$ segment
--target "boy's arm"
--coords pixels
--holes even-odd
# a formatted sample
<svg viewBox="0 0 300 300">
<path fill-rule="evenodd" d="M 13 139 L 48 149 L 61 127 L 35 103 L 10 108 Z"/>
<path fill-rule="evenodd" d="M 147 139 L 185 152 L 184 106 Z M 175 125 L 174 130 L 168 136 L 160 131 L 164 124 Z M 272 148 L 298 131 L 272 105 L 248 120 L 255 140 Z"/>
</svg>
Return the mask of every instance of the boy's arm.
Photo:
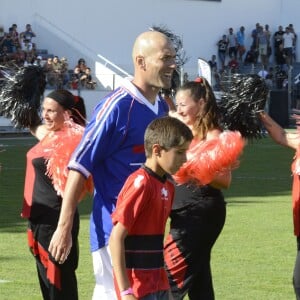
<svg viewBox="0 0 300 300">
<path fill-rule="evenodd" d="M 115 278 L 120 292 L 124 291 L 131 287 L 127 274 L 126 270 L 125 255 L 125 250 L 124 241 L 128 233 L 126 228 L 119 222 L 113 227 L 110 238 L 109 245 L 114 273 Z M 134 295 L 130 294 L 121 297 L 125 299 L 131 300 L 138 299 Z"/>
</svg>

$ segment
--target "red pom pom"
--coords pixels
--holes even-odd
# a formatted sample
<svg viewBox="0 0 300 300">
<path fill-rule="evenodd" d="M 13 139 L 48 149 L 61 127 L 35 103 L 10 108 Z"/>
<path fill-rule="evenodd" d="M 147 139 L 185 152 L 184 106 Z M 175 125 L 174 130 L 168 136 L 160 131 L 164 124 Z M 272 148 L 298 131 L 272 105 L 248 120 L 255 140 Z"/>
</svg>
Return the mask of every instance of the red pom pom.
<svg viewBox="0 0 300 300">
<path fill-rule="evenodd" d="M 58 195 L 64 196 L 63 195 L 66 184 L 68 173 L 69 171 L 67 167 L 72 154 L 81 140 L 83 134 L 84 128 L 70 120 L 66 121 L 63 129 L 49 133 L 43 140 L 42 142 L 45 147 L 44 151 L 47 162 L 47 174 L 52 180 L 53 185 Z M 85 183 L 84 191 L 82 197 L 87 191 L 91 193 L 93 188 L 92 179 L 91 176 Z"/>
<path fill-rule="evenodd" d="M 174 176 L 175 181 L 179 184 L 185 184 L 183 183 L 193 182 L 199 185 L 205 185 L 210 183 L 216 175 L 221 173 L 231 168 L 241 154 L 244 146 L 244 140 L 239 132 L 225 131 L 217 138 L 192 145 L 191 146 L 187 153 L 187 161 Z"/>
</svg>

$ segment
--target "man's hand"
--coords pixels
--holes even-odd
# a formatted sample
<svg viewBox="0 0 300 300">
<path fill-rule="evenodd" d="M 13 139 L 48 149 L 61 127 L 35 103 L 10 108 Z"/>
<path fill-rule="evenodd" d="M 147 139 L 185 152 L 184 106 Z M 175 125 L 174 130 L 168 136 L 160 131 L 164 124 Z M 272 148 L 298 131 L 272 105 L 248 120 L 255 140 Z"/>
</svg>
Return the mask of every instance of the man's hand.
<svg viewBox="0 0 300 300">
<path fill-rule="evenodd" d="M 72 244 L 72 231 L 74 214 L 83 189 L 83 185 L 86 179 L 78 172 L 74 170 L 70 170 L 69 172 L 64 194 L 60 216 L 57 228 L 52 237 L 48 250 L 56 261 L 61 264 L 65 262 L 71 250 Z"/>
<path fill-rule="evenodd" d="M 71 250 L 72 244 L 72 237 L 71 232 L 64 230 L 60 227 L 57 227 L 57 228 L 53 235 L 48 249 L 51 254 L 56 261 L 61 264 L 63 264 L 67 258 Z"/>
</svg>

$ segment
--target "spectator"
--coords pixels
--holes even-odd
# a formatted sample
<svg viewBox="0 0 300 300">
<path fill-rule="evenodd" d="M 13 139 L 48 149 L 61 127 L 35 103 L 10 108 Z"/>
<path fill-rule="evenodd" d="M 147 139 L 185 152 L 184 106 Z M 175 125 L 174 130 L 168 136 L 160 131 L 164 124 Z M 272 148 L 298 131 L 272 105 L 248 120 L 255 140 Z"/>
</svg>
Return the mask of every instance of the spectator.
<svg viewBox="0 0 300 300">
<path fill-rule="evenodd" d="M 21 46 L 22 50 L 26 52 L 24 53 L 27 53 L 33 50 L 33 44 L 29 41 L 31 40 L 25 39 L 23 41 L 22 39 Z"/>
<path fill-rule="evenodd" d="M 37 36 L 36 35 L 32 30 L 32 28 L 30 24 L 26 24 L 25 31 L 20 34 L 20 38 L 21 42 L 20 40 L 21 44 L 23 42 L 21 41 L 27 40 L 32 43 L 33 43 L 33 38 Z"/>
<path fill-rule="evenodd" d="M 5 34 L 4 27 L 2 26 L 0 26 L 0 45 L 2 41 L 5 36 Z"/>
<path fill-rule="evenodd" d="M 272 55 L 271 37 L 272 34 L 270 30 L 269 31 L 269 26 L 267 23 L 265 26 L 265 33 L 267 37 L 268 44 L 267 45 L 267 57 L 268 61 L 267 62 L 269 63 L 270 56 Z"/>
<path fill-rule="evenodd" d="M 212 55 L 211 60 L 208 61 L 209 66 L 210 65 L 212 72 L 212 86 L 214 90 L 220 90 L 220 75 L 218 71 L 217 63 L 216 59 L 216 55 Z M 187 82 L 186 80 L 184 83 Z"/>
<path fill-rule="evenodd" d="M 52 66 L 54 81 L 54 83 L 57 89 L 62 89 L 65 83 L 65 76 L 66 72 L 64 64 L 61 63 L 58 56 L 54 56 L 53 60 L 52 61 Z"/>
<path fill-rule="evenodd" d="M 72 89 L 80 89 L 80 70 L 79 66 L 76 66 L 74 69 L 73 73 L 72 74 L 71 81 L 71 85 Z"/>
<path fill-rule="evenodd" d="M 11 59 L 11 53 L 9 53 L 7 48 L 8 47 L 4 46 L 3 46 L 1 51 L 0 49 L 0 62 L 4 63 L 2 64 L 7 64 Z"/>
<path fill-rule="evenodd" d="M 12 27 L 12 35 L 13 39 L 19 39 L 19 35 L 17 27 L 17 24 L 13 23 L 11 27 Z"/>
<path fill-rule="evenodd" d="M 279 26 L 277 31 L 274 34 L 273 41 L 274 39 L 274 51 L 275 61 L 277 65 L 281 65 L 285 63 L 282 60 L 283 56 L 282 54 L 283 36 L 284 33 L 283 28 L 282 26 Z"/>
<path fill-rule="evenodd" d="M 248 51 L 247 51 L 244 62 L 246 64 L 244 65 L 255 64 L 257 63 L 257 52 L 253 46 L 252 45 Z"/>
<path fill-rule="evenodd" d="M 61 64 L 58 56 L 54 56 L 52 60 L 52 65 L 54 72 L 57 71 L 59 71 L 61 68 Z"/>
<path fill-rule="evenodd" d="M 288 89 L 288 82 L 289 84 L 288 80 L 288 76 L 286 76 L 283 80 L 282 84 L 282 88 L 284 89 Z"/>
<path fill-rule="evenodd" d="M 50 57 L 48 57 L 46 62 L 43 67 L 43 71 L 44 71 L 46 77 L 46 81 L 49 86 L 52 87 L 55 85 L 55 79 L 53 67 L 53 59 Z"/>
<path fill-rule="evenodd" d="M 239 64 L 238 60 L 234 57 L 232 57 L 228 64 L 229 70 L 230 68 L 231 73 L 235 73 L 237 72 L 239 68 Z"/>
<path fill-rule="evenodd" d="M 283 48 L 283 44 L 282 43 L 279 47 L 279 50 L 277 54 L 276 61 L 277 65 L 282 69 L 284 69 L 286 66 L 286 61 L 284 52 Z"/>
<path fill-rule="evenodd" d="M 24 65 L 25 60 L 26 58 L 26 54 L 21 48 L 21 46 L 17 46 L 16 49 L 16 51 L 13 55 L 13 60 L 15 61 L 16 65 L 20 66 Z"/>
<path fill-rule="evenodd" d="M 78 61 L 78 63 L 75 67 L 75 68 L 78 67 L 80 71 L 80 75 L 84 75 L 86 68 L 87 68 L 85 60 L 82 58 L 81 57 Z"/>
<path fill-rule="evenodd" d="M 237 41 L 237 48 L 238 58 L 241 63 L 243 60 L 243 55 L 244 55 L 246 51 L 245 44 L 245 30 L 244 26 L 241 26 L 239 31 L 237 33 L 237 37 L 236 35 Z"/>
<path fill-rule="evenodd" d="M 87 66 L 85 60 L 82 58 L 81 57 L 78 61 L 78 62 L 74 69 L 71 80 L 71 84 L 74 89 L 79 89 L 83 87 L 84 85 L 84 81 L 86 77 L 86 72 Z"/>
<path fill-rule="evenodd" d="M 278 89 L 282 89 L 284 87 L 285 83 L 286 80 L 288 76 L 287 75 L 286 71 L 282 68 L 278 66 L 276 68 L 275 76 L 276 88 Z"/>
<path fill-rule="evenodd" d="M 69 69 L 68 70 L 69 66 L 68 61 L 66 57 L 62 57 L 60 60 L 61 65 L 61 69 L 63 80 L 63 85 L 65 85 L 70 81 L 69 72 L 68 73 Z"/>
<path fill-rule="evenodd" d="M 223 35 L 221 40 L 219 40 L 217 44 L 218 48 L 218 54 L 221 64 L 221 71 L 224 71 L 225 68 L 226 56 L 228 44 L 228 41 L 226 35 Z"/>
<path fill-rule="evenodd" d="M 7 34 L 2 40 L 0 45 L 2 48 L 5 47 L 7 48 L 7 52 L 10 54 L 14 53 L 15 51 L 15 46 L 12 36 L 9 34 Z"/>
<path fill-rule="evenodd" d="M 252 40 L 252 45 L 254 50 L 257 50 L 257 35 L 260 27 L 260 23 L 256 23 L 256 27 L 252 30 L 251 34 Z"/>
<path fill-rule="evenodd" d="M 258 30 L 257 31 L 257 48 L 260 56 L 261 62 L 264 68 L 267 68 L 268 64 L 268 52 L 267 54 L 269 44 L 268 37 L 267 33 L 265 32 L 262 26 L 259 26 Z"/>
<path fill-rule="evenodd" d="M 268 75 L 267 76 L 273 81 L 275 76 L 274 73 L 274 68 L 273 67 L 269 67 L 268 71 Z"/>
<path fill-rule="evenodd" d="M 265 82 L 269 90 L 273 89 L 273 83 L 272 76 L 269 74 L 267 74 L 265 78 Z"/>
<path fill-rule="evenodd" d="M 88 67 L 86 67 L 85 72 L 80 78 L 80 83 L 81 81 L 82 86 L 88 89 L 95 89 L 96 83 L 97 82 L 93 80 L 91 73 L 91 69 Z"/>
<path fill-rule="evenodd" d="M 216 55 L 212 55 L 211 60 L 208 61 L 208 63 L 210 66 L 212 73 L 217 72 L 218 70 L 217 66 Z"/>
<path fill-rule="evenodd" d="M 296 61 L 296 49 L 297 35 L 294 28 L 293 24 L 289 24 L 289 26 L 291 33 L 295 34 L 294 35 L 293 50 L 293 61 Z"/>
<path fill-rule="evenodd" d="M 229 28 L 229 33 L 227 37 L 228 41 L 228 54 L 230 59 L 238 57 L 237 56 L 237 40 L 235 34 L 233 32 L 233 28 Z"/>
<path fill-rule="evenodd" d="M 19 33 L 18 35 L 17 29 L 17 25 L 15 24 L 13 24 L 11 28 L 11 35 L 15 46 L 15 50 L 19 45 L 20 47 Z"/>
<path fill-rule="evenodd" d="M 285 33 L 283 35 L 283 54 L 285 58 L 285 61 L 288 67 L 291 66 L 292 62 L 293 54 L 293 48 L 295 44 L 295 36 L 293 32 L 292 34 L 290 27 L 286 27 Z"/>
<path fill-rule="evenodd" d="M 32 47 L 31 51 L 34 56 L 37 56 L 38 55 L 37 52 L 36 44 L 34 43 L 32 43 Z"/>
<path fill-rule="evenodd" d="M 11 37 L 13 44 L 13 52 L 17 51 L 16 50 L 16 48 L 19 44 L 19 41 L 17 33 L 15 32 L 15 28 L 11 26 L 9 29 L 8 35 Z"/>
<path fill-rule="evenodd" d="M 33 65 L 37 66 L 42 67 L 42 58 L 40 55 L 38 56 L 34 59 Z"/>
<path fill-rule="evenodd" d="M 24 66 L 26 66 L 33 65 L 33 64 L 35 60 L 35 58 L 33 54 L 31 53 L 33 52 L 30 52 L 26 54 L 26 57 L 24 62 Z"/>
</svg>

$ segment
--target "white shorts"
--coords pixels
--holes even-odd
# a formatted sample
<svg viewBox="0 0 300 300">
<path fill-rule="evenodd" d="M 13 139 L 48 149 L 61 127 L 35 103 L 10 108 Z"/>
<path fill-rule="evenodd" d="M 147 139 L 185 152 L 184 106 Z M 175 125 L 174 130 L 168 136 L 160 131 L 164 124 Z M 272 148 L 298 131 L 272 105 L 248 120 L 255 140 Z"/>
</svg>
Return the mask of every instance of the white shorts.
<svg viewBox="0 0 300 300">
<path fill-rule="evenodd" d="M 263 44 L 264 45 L 260 45 L 259 48 L 259 54 L 262 55 L 267 55 L 267 45 Z"/>
<path fill-rule="evenodd" d="M 106 246 L 94 252 L 92 252 L 93 266 L 96 284 L 94 290 L 92 300 L 116 300 L 117 298 L 114 285 L 113 278 L 113 274 L 111 258 L 108 246 Z"/>
</svg>

